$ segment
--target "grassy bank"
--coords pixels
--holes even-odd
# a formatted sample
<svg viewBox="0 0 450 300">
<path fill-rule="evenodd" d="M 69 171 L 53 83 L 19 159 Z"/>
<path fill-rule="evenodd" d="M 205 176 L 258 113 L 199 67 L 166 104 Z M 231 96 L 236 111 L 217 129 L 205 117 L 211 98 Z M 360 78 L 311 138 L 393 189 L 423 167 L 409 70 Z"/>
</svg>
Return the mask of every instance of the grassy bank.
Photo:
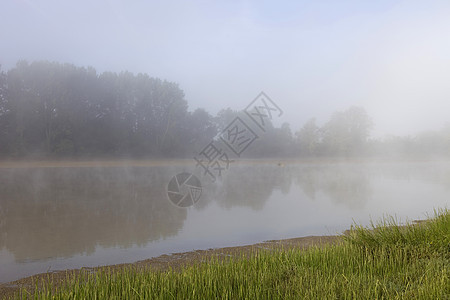
<svg viewBox="0 0 450 300">
<path fill-rule="evenodd" d="M 181 270 L 157 271 L 130 268 L 114 272 L 107 269 L 93 274 L 81 274 L 75 277 L 69 277 L 63 285 L 47 283 L 33 297 L 25 290 L 21 291 L 17 298 L 60 299 L 133 299 L 211 299 L 215 298 L 234 299 L 284 299 L 289 298 L 300 299 L 450 299 L 450 215 L 448 210 L 441 210 L 430 220 L 417 225 L 397 226 L 393 220 L 385 220 L 373 230 L 356 227 L 344 238 L 342 244 L 305 250 L 284 250 L 260 251 L 248 257 L 232 258 L 225 261 L 216 259 L 204 263 L 186 267 Z"/>
</svg>

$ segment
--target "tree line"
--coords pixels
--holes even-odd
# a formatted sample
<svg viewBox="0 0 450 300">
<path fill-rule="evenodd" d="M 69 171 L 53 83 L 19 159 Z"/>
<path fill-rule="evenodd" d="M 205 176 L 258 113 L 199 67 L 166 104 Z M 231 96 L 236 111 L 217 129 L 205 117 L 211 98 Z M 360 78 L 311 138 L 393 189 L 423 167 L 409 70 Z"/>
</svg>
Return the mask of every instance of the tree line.
<svg viewBox="0 0 450 300">
<path fill-rule="evenodd" d="M 0 153 L 4 155 L 21 156 L 28 155 L 51 156 L 177 156 L 181 155 L 196 143 L 214 135 L 215 129 L 211 116 L 201 108 L 190 113 L 183 92 L 177 84 L 150 77 L 146 74 L 135 75 L 128 72 L 115 73 L 107 72 L 99 74 L 92 68 L 82 68 L 67 64 L 40 62 L 28 63 L 22 60 L 13 69 L 0 74 Z"/>
<path fill-rule="evenodd" d="M 217 136 L 232 119 L 242 113 L 229 108 L 223 109 L 213 116 L 201 108 L 191 111 L 178 84 L 141 74 L 105 72 L 99 75 L 95 69 L 44 61 L 31 62 L 19 61 L 15 67 L 5 72 L 0 69 L 0 156 L 9 158 L 30 156 L 47 157 L 191 157 Z M 421 154 L 427 153 L 450 154 L 450 126 L 439 131 L 424 133 L 414 137 L 394 137 L 376 140 L 370 139 L 370 133 L 374 123 L 362 107 L 352 107 L 344 111 L 334 113 L 324 125 L 318 126 L 313 118 L 293 134 L 288 122 L 276 127 L 270 123 L 264 137 L 256 141 L 244 155 L 250 157 L 345 156 L 364 155 Z"/>
</svg>

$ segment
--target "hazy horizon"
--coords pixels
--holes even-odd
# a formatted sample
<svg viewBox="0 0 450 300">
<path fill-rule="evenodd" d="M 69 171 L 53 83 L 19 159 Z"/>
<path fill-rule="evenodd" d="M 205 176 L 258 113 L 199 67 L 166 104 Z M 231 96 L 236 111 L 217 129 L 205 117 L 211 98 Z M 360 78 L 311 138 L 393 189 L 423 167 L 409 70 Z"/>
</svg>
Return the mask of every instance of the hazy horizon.
<svg viewBox="0 0 450 300">
<path fill-rule="evenodd" d="M 335 111 L 342 111 L 354 105 L 364 107 L 375 124 L 371 137 L 414 134 L 427 130 L 438 130 L 449 122 L 450 100 L 446 80 L 450 72 L 450 42 L 448 38 L 450 3 L 443 1 L 420 2 L 416 1 L 354 1 L 313 3 L 288 1 L 275 3 L 252 1 L 236 1 L 221 3 L 171 1 L 162 3 L 151 2 L 127 3 L 115 1 L 64 3 L 49 1 L 8 1 L 4 6 L 4 15 L 0 20 L 0 64 L 3 70 L 12 69 L 18 60 L 47 60 L 87 67 L 92 66 L 100 73 L 105 71 L 141 73 L 179 83 L 190 106 L 189 110 L 204 108 L 213 115 L 223 108 L 241 109 L 263 90 L 286 112 L 278 122 L 289 122 L 294 133 L 309 119 L 315 117 L 318 124 L 324 124 Z"/>
</svg>

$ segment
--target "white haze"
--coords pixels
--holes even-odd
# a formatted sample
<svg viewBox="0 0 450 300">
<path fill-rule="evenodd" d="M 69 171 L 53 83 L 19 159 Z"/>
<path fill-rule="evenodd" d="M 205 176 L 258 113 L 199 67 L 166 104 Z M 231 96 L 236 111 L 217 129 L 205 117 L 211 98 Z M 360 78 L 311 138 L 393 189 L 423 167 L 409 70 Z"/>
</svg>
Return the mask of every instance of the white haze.
<svg viewBox="0 0 450 300">
<path fill-rule="evenodd" d="M 317 117 L 319 123 L 325 122 L 334 111 L 344 110 L 353 105 L 363 106 L 375 122 L 374 137 L 389 134 L 413 134 L 419 131 L 440 128 L 450 121 L 450 92 L 448 80 L 450 72 L 450 1 L 199 1 L 52 1 L 48 0 L 28 1 L 14 1 L 4 0 L 0 16 L 0 63 L 3 70 L 12 68 L 18 60 L 47 60 L 93 67 L 99 72 L 127 70 L 136 73 L 140 72 L 180 83 L 192 110 L 201 106 L 214 114 L 221 108 L 241 109 L 263 89 L 285 112 L 282 120 L 290 123 L 295 132 L 311 117 Z"/>
</svg>

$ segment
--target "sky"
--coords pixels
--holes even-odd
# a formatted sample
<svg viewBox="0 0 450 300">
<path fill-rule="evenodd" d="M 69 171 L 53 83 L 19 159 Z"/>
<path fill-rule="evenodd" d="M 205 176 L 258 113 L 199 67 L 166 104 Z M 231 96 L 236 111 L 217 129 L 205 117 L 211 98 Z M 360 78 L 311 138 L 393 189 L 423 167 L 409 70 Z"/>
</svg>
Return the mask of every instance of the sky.
<svg viewBox="0 0 450 300">
<path fill-rule="evenodd" d="M 324 124 L 334 112 L 345 110 L 352 106 L 362 106 L 374 121 L 373 137 L 389 135 L 412 135 L 421 131 L 439 129 L 450 122 L 450 1 L 381 0 L 377 1 L 236 1 L 174 1 L 122 1 L 0 0 L 0 63 L 4 71 L 12 68 L 18 60 L 46 60 L 86 67 L 92 66 L 100 73 L 105 71 L 143 73 L 177 83 L 184 92 L 191 109 L 204 108 L 212 114 L 223 108 L 243 109 L 263 90 L 284 112 L 278 122 L 289 122 L 294 133 L 309 119 L 315 117 L 319 125 Z"/>
</svg>

